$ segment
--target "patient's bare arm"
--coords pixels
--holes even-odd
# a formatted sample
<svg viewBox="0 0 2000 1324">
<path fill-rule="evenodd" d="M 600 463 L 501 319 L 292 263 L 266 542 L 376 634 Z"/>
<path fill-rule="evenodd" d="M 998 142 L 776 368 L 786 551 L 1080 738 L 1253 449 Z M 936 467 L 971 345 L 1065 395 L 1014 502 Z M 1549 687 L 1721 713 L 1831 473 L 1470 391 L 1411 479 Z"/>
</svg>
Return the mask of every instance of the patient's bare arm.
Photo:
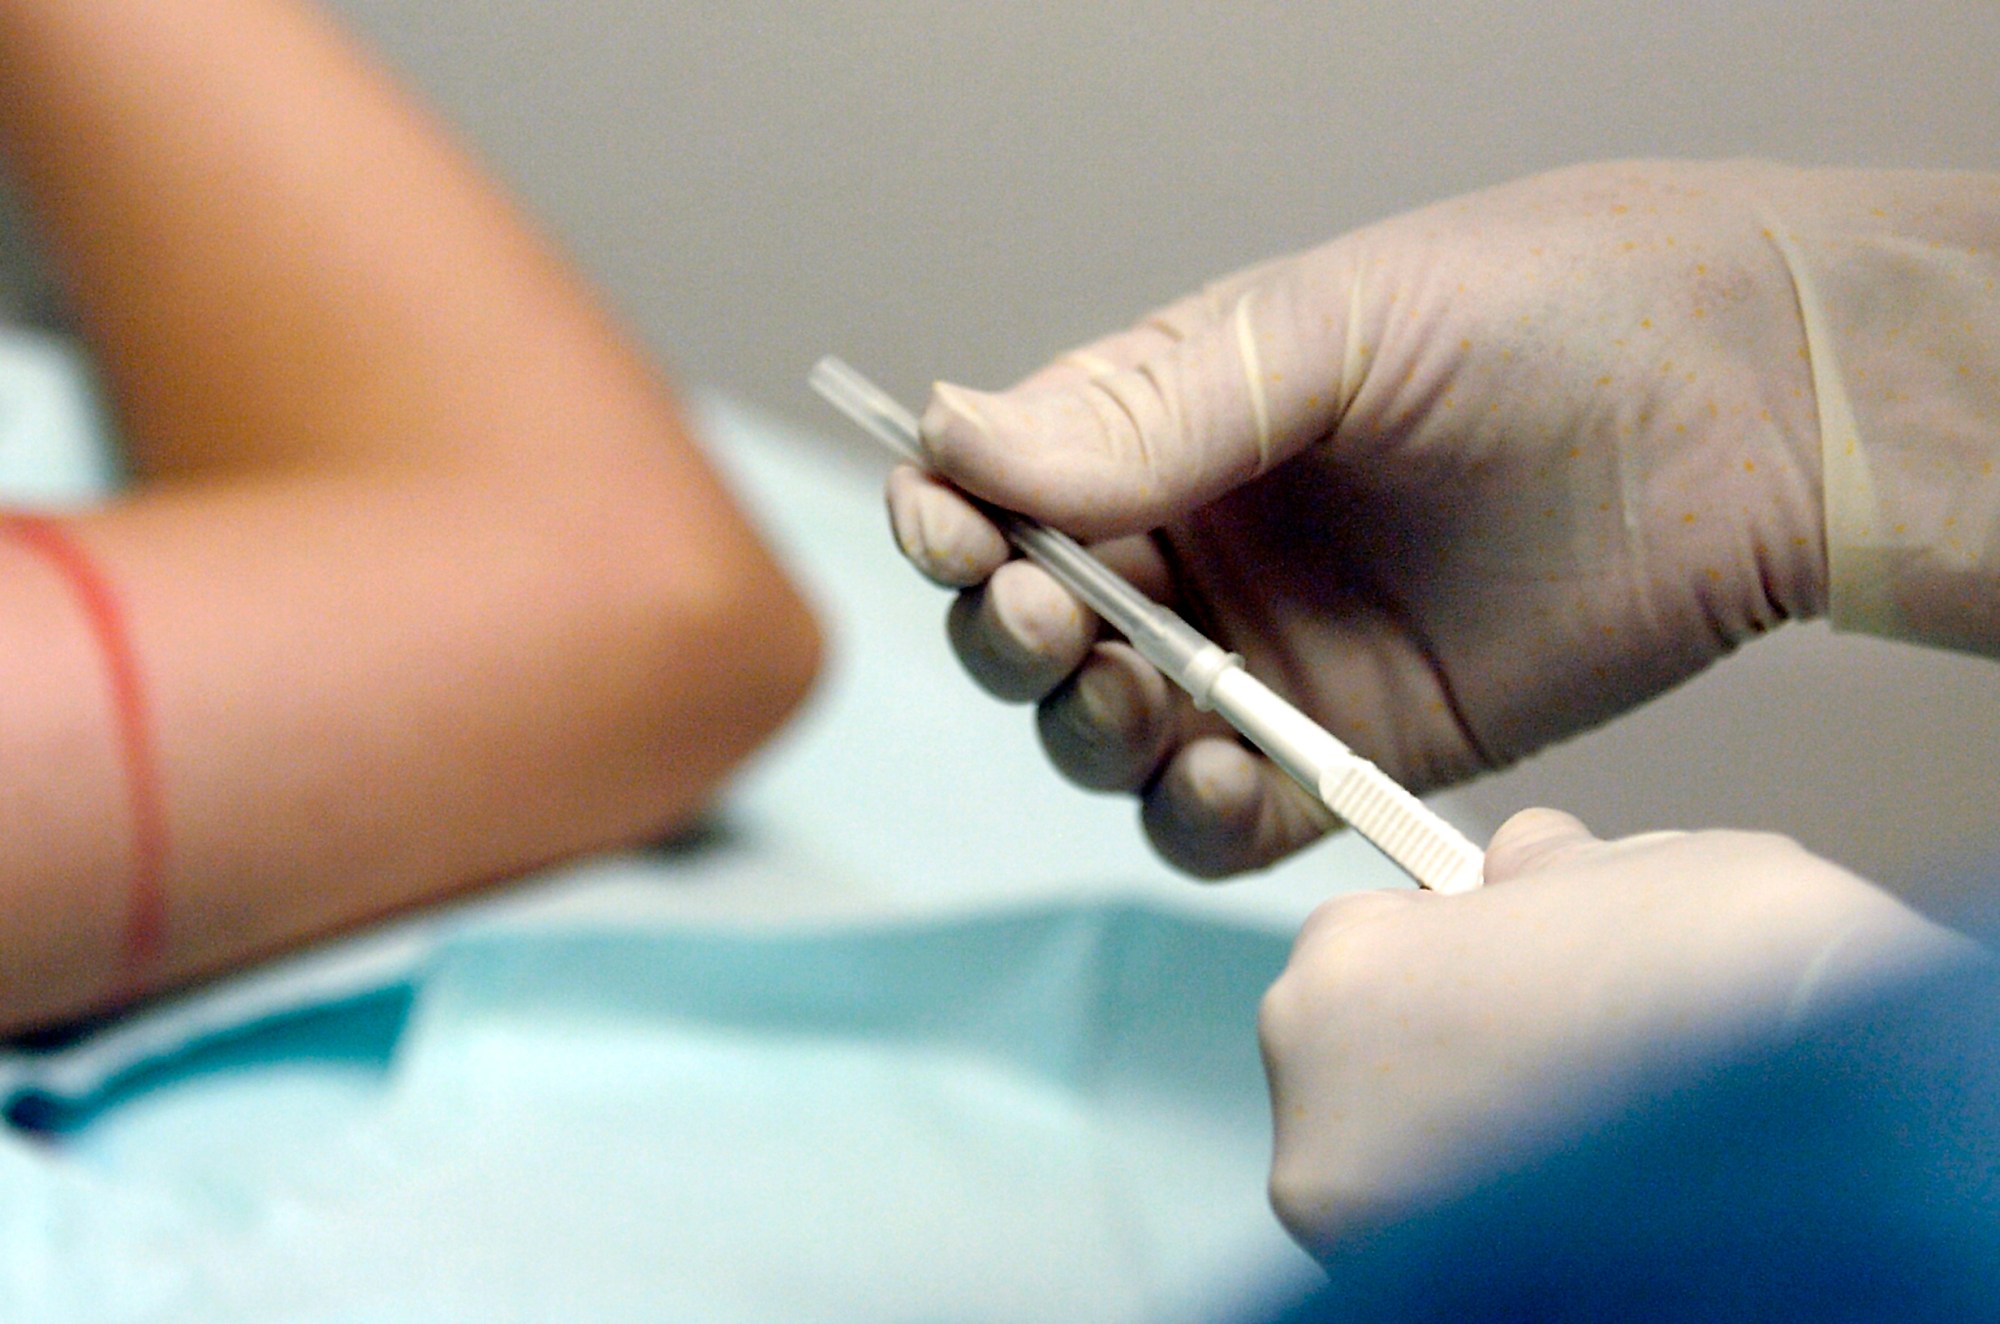
<svg viewBox="0 0 2000 1324">
<path fill-rule="evenodd" d="M 0 0 L 0 149 L 37 217 L 110 390 L 137 482 L 115 505 L 70 519 L 0 524 L 0 1027 L 81 1013 L 586 849 L 637 840 L 685 824 L 801 697 L 816 667 L 819 638 L 807 611 L 694 446 L 666 388 L 561 263 L 435 124 L 314 11 L 286 0 Z"/>
</svg>

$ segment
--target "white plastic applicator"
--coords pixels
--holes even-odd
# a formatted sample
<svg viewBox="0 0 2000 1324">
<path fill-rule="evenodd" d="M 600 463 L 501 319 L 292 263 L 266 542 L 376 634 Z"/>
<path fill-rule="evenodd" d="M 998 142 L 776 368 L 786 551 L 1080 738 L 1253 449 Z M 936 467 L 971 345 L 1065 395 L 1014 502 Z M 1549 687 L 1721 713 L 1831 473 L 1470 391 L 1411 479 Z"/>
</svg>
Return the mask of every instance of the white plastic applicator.
<svg viewBox="0 0 2000 1324">
<path fill-rule="evenodd" d="M 1483 852 L 1410 792 L 1244 670 L 1241 656 L 1223 650 L 1168 608 L 1149 599 L 1068 536 L 1021 515 L 977 502 L 1012 543 L 1092 608 L 1154 666 L 1189 694 L 1198 708 L 1214 711 L 1425 888 L 1447 894 L 1478 888 L 1482 880 Z M 927 469 L 915 416 L 844 362 L 831 356 L 821 359 L 809 374 L 810 385 L 836 408 L 908 462 Z"/>
</svg>

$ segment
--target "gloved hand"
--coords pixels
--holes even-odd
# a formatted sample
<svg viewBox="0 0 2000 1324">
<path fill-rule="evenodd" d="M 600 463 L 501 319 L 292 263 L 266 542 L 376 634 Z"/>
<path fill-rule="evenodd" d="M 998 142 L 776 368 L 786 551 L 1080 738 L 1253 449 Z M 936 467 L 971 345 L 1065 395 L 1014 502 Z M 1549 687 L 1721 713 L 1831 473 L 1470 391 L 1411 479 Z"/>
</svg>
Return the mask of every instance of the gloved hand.
<svg viewBox="0 0 2000 1324">
<path fill-rule="evenodd" d="M 1708 1055 L 1835 1005 L 1878 981 L 1979 952 L 1968 940 L 1923 919 L 1886 893 L 1778 836 L 1730 831 L 1664 832 L 1600 842 L 1568 814 L 1533 809 L 1510 819 L 1492 840 L 1484 890 L 1450 898 L 1416 890 L 1347 894 L 1320 906 L 1300 932 L 1287 968 L 1265 997 L 1259 1024 L 1275 1115 L 1272 1201 L 1285 1225 L 1311 1249 L 1435 1198 L 1615 1105 L 1654 1072 L 1684 1072 Z"/>
<path fill-rule="evenodd" d="M 2000 192 L 1984 177 L 1817 172 L 1738 164 L 1598 164 L 1531 178 L 1400 217 L 1223 281 L 995 396 L 939 385 L 923 420 L 933 467 L 953 485 L 1104 544 L 1106 557 L 1247 660 L 1251 669 L 1413 790 L 1441 787 L 1605 720 L 1697 672 L 1738 643 L 1782 620 L 1818 615 L 1829 598 L 1819 422 L 1846 327 L 1869 331 L 1847 351 L 1849 400 L 1885 399 L 1953 354 L 1999 400 L 2000 326 L 1987 359 L 1911 334 L 1890 351 L 1859 274 L 1908 233 L 1974 233 L 2000 213 Z M 888 484 L 893 523 L 903 552 L 934 580 L 968 589 L 951 611 L 952 639 L 969 670 L 999 696 L 1040 702 L 1040 732 L 1057 768 L 1087 787 L 1141 792 L 1149 835 L 1167 858 L 1200 875 L 1260 867 L 1325 831 L 1329 819 L 1310 798 L 1183 701 L 1128 648 L 1097 642 L 1098 623 L 1032 565 L 1007 561 L 1000 535 L 947 485 L 904 468 Z M 1824 290 L 1811 353 L 1798 283 L 1816 273 Z M 1899 441 L 1929 435 L 1902 405 Z M 2000 450 L 2000 405 L 1981 438 Z M 1986 404 L 1969 398 L 1954 417 L 1977 420 Z M 1965 492 L 1965 483 L 1930 482 L 1926 492 Z"/>
</svg>

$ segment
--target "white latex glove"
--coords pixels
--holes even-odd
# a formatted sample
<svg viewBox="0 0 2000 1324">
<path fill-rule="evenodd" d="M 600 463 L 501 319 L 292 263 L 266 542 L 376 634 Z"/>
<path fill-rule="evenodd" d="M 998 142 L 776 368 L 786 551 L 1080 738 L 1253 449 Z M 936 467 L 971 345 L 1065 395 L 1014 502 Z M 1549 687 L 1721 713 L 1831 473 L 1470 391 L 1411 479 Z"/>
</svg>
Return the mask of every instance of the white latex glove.
<svg viewBox="0 0 2000 1324">
<path fill-rule="evenodd" d="M 962 488 L 1092 539 L 1113 562 L 1247 660 L 1251 669 L 1414 790 L 1443 786 L 1600 722 L 1684 679 L 1777 621 L 1820 614 L 1828 597 L 1818 370 L 1845 357 L 1869 400 L 1942 373 L 1960 388 L 1947 406 L 1897 406 L 1898 444 L 1917 453 L 1939 430 L 2000 450 L 2000 310 L 1988 345 L 1964 326 L 1992 284 L 1971 234 L 2000 233 L 2000 192 L 1990 177 L 1799 171 L 1765 164 L 1592 165 L 1531 178 L 1403 216 L 1221 282 L 995 396 L 939 385 L 923 422 L 934 468 Z M 934 580 L 969 589 L 952 609 L 952 639 L 969 670 L 999 696 L 1041 702 L 1041 735 L 1057 768 L 1085 786 L 1142 793 L 1148 830 L 1163 855 L 1195 873 L 1217 876 L 1268 863 L 1327 829 L 1318 805 L 1193 709 L 1034 566 L 1010 561 L 1000 535 L 946 484 L 903 468 L 890 477 L 889 506 L 903 552 Z M 1942 331 L 1884 346 L 1869 338 L 1923 317 L 1924 300 L 1891 315 L 1866 306 L 1868 253 L 1905 253 L 1900 236 L 1922 249 L 1965 257 L 1929 273 L 1964 316 Z M 2000 478 L 1974 502 L 1931 469 L 1925 528 L 1992 531 Z M 1825 290 L 1810 359 L 1794 267 Z M 1916 299 L 1922 271 L 1897 286 Z"/>
<path fill-rule="evenodd" d="M 1979 952 L 1967 939 L 1924 920 L 1888 894 L 1778 836 L 1730 831 L 1660 832 L 1603 843 L 1567 814 L 1531 809 L 1507 822 L 1488 850 L 1486 889 L 1452 898 L 1415 890 L 1350 894 L 1320 906 L 1301 931 L 1286 970 L 1265 997 L 1259 1025 L 1274 1105 L 1273 1203 L 1288 1229 L 1312 1249 L 1474 1180 L 1491 1164 L 1560 1136 L 1644 1085 L 1649 1073 L 1682 1074 L 1733 1043 L 1781 1032 L 1791 1022 L 1890 977 Z"/>
</svg>

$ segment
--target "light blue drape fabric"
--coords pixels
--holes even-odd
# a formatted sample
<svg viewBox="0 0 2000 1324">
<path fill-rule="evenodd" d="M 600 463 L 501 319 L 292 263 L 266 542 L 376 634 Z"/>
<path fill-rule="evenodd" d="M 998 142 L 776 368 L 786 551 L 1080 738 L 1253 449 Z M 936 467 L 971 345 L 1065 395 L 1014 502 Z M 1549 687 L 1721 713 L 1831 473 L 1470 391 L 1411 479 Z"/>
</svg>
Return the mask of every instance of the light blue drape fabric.
<svg viewBox="0 0 2000 1324">
<path fill-rule="evenodd" d="M 1264 929 L 1200 921 L 1137 903 L 1106 903 L 795 931 L 480 925 L 440 940 L 407 982 L 208 1030 L 102 1073 L 83 1091 L 59 1089 L 64 1053 L 13 1062 L 12 1110 L 56 1130 L 52 1140 L 0 1144 L 0 1209 L 12 1230 L 0 1266 L 7 1317 L 43 1320 L 1166 1320 L 1211 1318 L 1269 1274 L 1295 1272 L 1260 1206 L 1267 1137 L 1251 1024 L 1257 998 L 1284 959 L 1284 941 Z"/>
</svg>

